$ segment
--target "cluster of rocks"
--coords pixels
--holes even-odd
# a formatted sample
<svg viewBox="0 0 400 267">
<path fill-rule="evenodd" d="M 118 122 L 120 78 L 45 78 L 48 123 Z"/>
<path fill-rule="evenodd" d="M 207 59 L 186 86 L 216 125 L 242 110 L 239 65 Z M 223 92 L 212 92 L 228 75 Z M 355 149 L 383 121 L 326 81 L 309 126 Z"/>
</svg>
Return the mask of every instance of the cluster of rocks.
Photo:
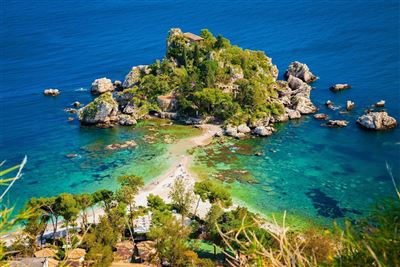
<svg viewBox="0 0 400 267">
<path fill-rule="evenodd" d="M 44 95 L 47 96 L 58 96 L 60 94 L 60 90 L 58 89 L 45 89 L 43 92 Z"/>
<path fill-rule="evenodd" d="M 118 150 L 132 148 L 137 146 L 137 143 L 133 140 L 129 140 L 122 143 L 117 143 L 108 145 L 104 148 L 107 150 Z"/>
<path fill-rule="evenodd" d="M 271 136 L 275 131 L 273 123 L 297 119 L 301 118 L 302 115 L 306 115 L 314 113 L 319 109 L 311 102 L 310 95 L 312 88 L 308 83 L 314 82 L 317 78 L 314 74 L 312 74 L 307 65 L 296 61 L 290 64 L 285 74 L 286 81 L 277 81 L 278 91 L 279 94 L 278 98 L 273 100 L 281 103 L 284 107 L 284 111 L 281 115 L 277 115 L 262 119 L 258 121 L 246 124 L 242 124 L 238 126 L 227 125 L 225 128 L 225 134 L 232 137 L 241 138 L 248 134 L 252 134 L 258 136 Z"/>
<path fill-rule="evenodd" d="M 116 81 L 112 82 L 109 78 L 100 78 L 92 82 L 91 89 L 92 94 L 99 94 L 99 96 L 92 102 L 80 109 L 79 108 L 78 115 L 79 121 L 84 125 L 95 125 L 101 127 L 110 127 L 117 124 L 127 126 L 135 125 L 137 123 L 138 115 L 136 114 L 136 110 L 133 104 L 125 102 L 123 98 L 118 97 L 114 98 L 113 92 L 121 90 L 123 86 L 120 81 Z M 74 104 L 75 108 L 80 106 L 80 102 L 75 102 Z"/>
</svg>

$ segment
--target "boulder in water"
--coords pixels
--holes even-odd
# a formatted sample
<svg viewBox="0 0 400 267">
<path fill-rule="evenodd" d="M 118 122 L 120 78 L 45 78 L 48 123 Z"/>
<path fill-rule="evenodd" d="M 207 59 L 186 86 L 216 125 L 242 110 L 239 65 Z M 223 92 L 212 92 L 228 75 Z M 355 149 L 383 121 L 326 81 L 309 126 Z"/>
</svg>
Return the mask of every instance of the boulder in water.
<svg viewBox="0 0 400 267">
<path fill-rule="evenodd" d="M 44 93 L 45 96 L 58 96 L 60 94 L 60 90 L 58 89 L 45 89 L 43 93 Z"/>
<path fill-rule="evenodd" d="M 398 125 L 396 119 L 388 115 L 388 113 L 384 111 L 378 111 L 376 112 L 368 112 L 357 119 L 357 123 L 364 128 L 374 130 L 386 130 L 394 128 Z"/>
<path fill-rule="evenodd" d="M 245 124 L 241 124 L 237 127 L 237 131 L 240 133 L 244 133 L 245 134 L 251 132 L 251 129 Z"/>
<path fill-rule="evenodd" d="M 268 136 L 272 135 L 275 130 L 273 127 L 267 126 L 259 126 L 257 127 L 253 130 L 253 134 L 260 136 Z"/>
<path fill-rule="evenodd" d="M 374 106 L 377 107 L 384 107 L 385 105 L 385 100 L 381 100 L 377 102 L 377 104 L 376 102 Z"/>
<path fill-rule="evenodd" d="M 97 125 L 110 126 L 118 120 L 117 114 L 118 112 L 118 104 L 113 98 L 111 92 L 107 92 L 102 94 L 96 98 L 90 103 L 84 107 L 80 109 L 78 113 L 78 117 L 81 123 L 85 125 Z"/>
<path fill-rule="evenodd" d="M 324 120 L 328 119 L 328 115 L 327 114 L 319 113 L 317 114 L 315 114 L 314 117 L 315 119 L 320 120 Z"/>
<path fill-rule="evenodd" d="M 102 94 L 106 92 L 110 92 L 114 91 L 114 87 L 112 82 L 111 80 L 104 77 L 104 78 L 97 79 L 92 83 L 91 88 L 91 92 L 95 94 Z"/>
<path fill-rule="evenodd" d="M 331 91 L 335 92 L 351 88 L 352 87 L 348 84 L 336 84 L 330 87 L 330 89 Z"/>
<path fill-rule="evenodd" d="M 349 111 L 353 109 L 355 105 L 355 103 L 349 100 L 346 102 L 346 110 Z"/>
<path fill-rule="evenodd" d="M 346 127 L 348 125 L 348 121 L 344 120 L 330 120 L 327 122 L 327 126 L 332 127 L 337 127 L 341 128 L 342 127 Z"/>
</svg>

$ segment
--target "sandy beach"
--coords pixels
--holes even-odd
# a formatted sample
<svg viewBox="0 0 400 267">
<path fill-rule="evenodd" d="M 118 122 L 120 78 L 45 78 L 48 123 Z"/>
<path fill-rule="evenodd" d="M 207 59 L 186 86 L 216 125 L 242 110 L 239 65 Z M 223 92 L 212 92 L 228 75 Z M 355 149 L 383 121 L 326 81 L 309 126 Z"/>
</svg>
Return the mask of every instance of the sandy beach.
<svg viewBox="0 0 400 267">
<path fill-rule="evenodd" d="M 185 180 L 188 188 L 193 188 L 194 184 L 198 180 L 197 176 L 189 171 L 189 165 L 192 159 L 191 156 L 186 153 L 189 149 L 210 144 L 212 137 L 222 129 L 216 125 L 206 124 L 198 126 L 204 130 L 202 134 L 194 137 L 182 139 L 175 144 L 171 146 L 169 151 L 170 157 L 174 159 L 173 162 L 175 162 L 166 172 L 148 184 L 140 191 L 135 200 L 137 206 L 147 206 L 147 196 L 151 194 L 160 196 L 165 201 L 168 203 L 170 202 L 169 196 L 168 196 L 173 183 L 179 177 L 183 177 Z M 203 219 L 211 206 L 210 203 L 200 201 L 197 211 L 197 214 Z M 193 212 L 197 203 L 193 207 Z"/>
</svg>

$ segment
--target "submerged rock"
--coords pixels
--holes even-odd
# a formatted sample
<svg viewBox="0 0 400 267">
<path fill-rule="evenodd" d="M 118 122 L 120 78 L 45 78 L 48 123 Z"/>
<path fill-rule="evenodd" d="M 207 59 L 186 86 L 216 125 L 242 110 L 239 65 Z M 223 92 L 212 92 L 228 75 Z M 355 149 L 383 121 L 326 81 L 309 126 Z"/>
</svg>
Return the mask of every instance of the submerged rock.
<svg viewBox="0 0 400 267">
<path fill-rule="evenodd" d="M 110 125 L 118 120 L 117 114 L 118 110 L 118 104 L 113 98 L 111 93 L 107 92 L 102 94 L 93 101 L 81 109 L 80 109 L 78 113 L 78 117 L 81 123 L 87 125 L 95 125 L 97 124 Z"/>
<path fill-rule="evenodd" d="M 332 91 L 335 92 L 340 91 L 342 90 L 351 88 L 352 87 L 348 84 L 336 84 L 330 87 L 331 92 Z"/>
<path fill-rule="evenodd" d="M 104 77 L 104 78 L 97 79 L 92 83 L 91 88 L 91 92 L 95 94 L 102 94 L 106 92 L 110 92 L 114 91 L 114 87 L 112 82 L 111 80 Z"/>
<path fill-rule="evenodd" d="M 327 122 L 327 126 L 332 127 L 346 127 L 348 125 L 348 121 L 344 120 L 330 120 Z"/>
<path fill-rule="evenodd" d="M 74 118 L 72 117 L 68 117 L 67 121 L 70 122 L 74 121 Z"/>
<path fill-rule="evenodd" d="M 300 79 L 307 83 L 309 83 L 314 82 L 317 78 L 309 69 L 309 68 L 306 64 L 295 61 L 290 64 L 286 72 L 285 71 L 285 76 L 287 79 L 291 75 Z"/>
<path fill-rule="evenodd" d="M 377 104 L 376 102 L 374 106 L 377 107 L 384 107 L 385 105 L 385 100 L 381 100 L 377 102 Z"/>
<path fill-rule="evenodd" d="M 376 112 L 369 112 L 361 116 L 357 119 L 357 123 L 363 127 L 367 129 L 376 130 L 385 130 L 394 128 L 397 126 L 397 122 L 394 118 L 389 116 L 387 112 L 383 111 L 380 111 Z"/>
<path fill-rule="evenodd" d="M 60 90 L 58 89 L 45 89 L 43 93 L 44 93 L 45 96 L 58 96 L 60 94 Z"/>
<path fill-rule="evenodd" d="M 106 146 L 105 150 L 114 150 L 125 149 L 132 148 L 137 146 L 137 144 L 134 140 L 130 140 L 123 143 L 109 144 L 111 145 Z"/>
</svg>

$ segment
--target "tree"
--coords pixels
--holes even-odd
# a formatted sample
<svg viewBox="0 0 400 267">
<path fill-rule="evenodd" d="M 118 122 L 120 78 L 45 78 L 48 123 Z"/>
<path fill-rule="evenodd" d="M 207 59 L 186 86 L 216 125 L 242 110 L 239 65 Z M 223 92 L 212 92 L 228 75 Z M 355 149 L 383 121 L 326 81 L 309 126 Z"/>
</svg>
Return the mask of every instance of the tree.
<svg viewBox="0 0 400 267">
<path fill-rule="evenodd" d="M 114 195 L 114 194 L 112 191 L 104 189 L 102 189 L 93 193 L 92 196 L 93 200 L 93 204 L 102 203 L 105 210 L 109 210 L 111 207 Z"/>
<path fill-rule="evenodd" d="M 73 195 L 66 193 L 61 193 L 55 200 L 55 206 L 59 213 L 64 219 L 66 223 L 66 237 L 67 247 L 68 249 L 69 239 L 69 227 L 70 223 L 76 219 L 79 213 L 79 210 L 78 205 Z"/>
<path fill-rule="evenodd" d="M 94 261 L 94 266 L 104 267 L 110 265 L 113 260 L 112 249 L 115 245 L 120 237 L 119 231 L 113 227 L 109 220 L 107 216 L 102 216 L 100 219 L 99 224 L 94 227 L 89 233 L 85 235 L 83 240 L 82 245 L 88 252 L 85 259 Z"/>
<path fill-rule="evenodd" d="M 121 187 L 116 193 L 117 199 L 120 202 L 124 203 L 128 206 L 130 225 L 132 229 L 134 227 L 133 222 L 135 203 L 134 204 L 135 198 L 140 188 L 144 186 L 144 182 L 142 178 L 134 175 L 126 175 L 118 178 L 118 182 L 120 183 Z"/>
<path fill-rule="evenodd" d="M 26 235 L 29 243 L 29 246 L 34 252 L 37 248 L 37 236 L 40 236 L 40 246 L 42 246 L 43 235 L 46 229 L 48 220 L 49 220 L 49 215 L 46 213 L 42 212 L 42 210 L 38 209 L 33 212 L 32 212 L 30 217 L 24 222 L 24 227 L 23 231 Z"/>
<path fill-rule="evenodd" d="M 218 35 L 216 39 L 216 41 L 215 45 L 216 49 L 220 49 L 229 47 L 230 45 L 230 41 L 227 39 L 223 37 L 221 36 L 223 35 Z"/>
<path fill-rule="evenodd" d="M 193 194 L 191 189 L 186 186 L 186 183 L 183 177 L 178 177 L 175 181 L 169 193 L 169 197 L 171 198 L 172 202 L 173 205 L 182 216 L 182 225 L 184 221 L 184 217 L 188 215 L 193 202 Z"/>
<path fill-rule="evenodd" d="M 201 78 L 206 88 L 207 87 L 213 87 L 216 81 L 216 76 L 218 68 L 218 62 L 217 62 L 213 60 L 206 60 L 202 62 L 199 67 L 201 72 Z"/>
<path fill-rule="evenodd" d="M 152 209 L 155 210 L 161 211 L 165 211 L 169 209 L 168 205 L 166 204 L 162 198 L 157 195 L 150 194 L 147 198 L 147 206 Z"/>
<path fill-rule="evenodd" d="M 224 207 L 228 207 L 232 205 L 232 200 L 230 192 L 225 188 L 219 184 L 210 180 L 204 180 L 206 181 L 196 182 L 194 186 L 194 193 L 198 195 L 199 195 L 195 211 L 195 216 L 200 200 L 204 201 L 208 200 L 211 204 L 216 204 L 220 206 L 221 208 Z"/>
<path fill-rule="evenodd" d="M 53 244 L 55 244 L 55 239 L 57 231 L 58 225 L 58 221 L 60 214 L 58 207 L 55 202 L 56 198 L 55 197 L 52 197 L 48 198 L 31 198 L 27 204 L 28 209 L 31 209 L 37 212 L 39 212 L 43 213 L 43 216 L 47 216 L 50 220 L 52 224 L 53 228 Z"/>
<path fill-rule="evenodd" d="M 88 220 L 87 209 L 93 206 L 93 199 L 91 195 L 86 193 L 81 194 L 77 195 L 74 196 L 78 206 L 82 212 L 82 228 L 84 232 L 87 227 L 88 227 Z M 93 217 L 95 215 L 93 211 Z M 94 217 L 93 220 L 95 219 Z"/>
<path fill-rule="evenodd" d="M 190 250 L 188 244 L 188 240 L 190 231 L 187 227 L 183 226 L 179 223 L 169 214 L 160 218 L 160 223 L 156 225 L 153 225 L 148 235 L 149 238 L 155 241 L 156 256 L 155 258 L 160 266 L 167 262 L 171 266 L 189 266 L 187 254 Z"/>
</svg>

